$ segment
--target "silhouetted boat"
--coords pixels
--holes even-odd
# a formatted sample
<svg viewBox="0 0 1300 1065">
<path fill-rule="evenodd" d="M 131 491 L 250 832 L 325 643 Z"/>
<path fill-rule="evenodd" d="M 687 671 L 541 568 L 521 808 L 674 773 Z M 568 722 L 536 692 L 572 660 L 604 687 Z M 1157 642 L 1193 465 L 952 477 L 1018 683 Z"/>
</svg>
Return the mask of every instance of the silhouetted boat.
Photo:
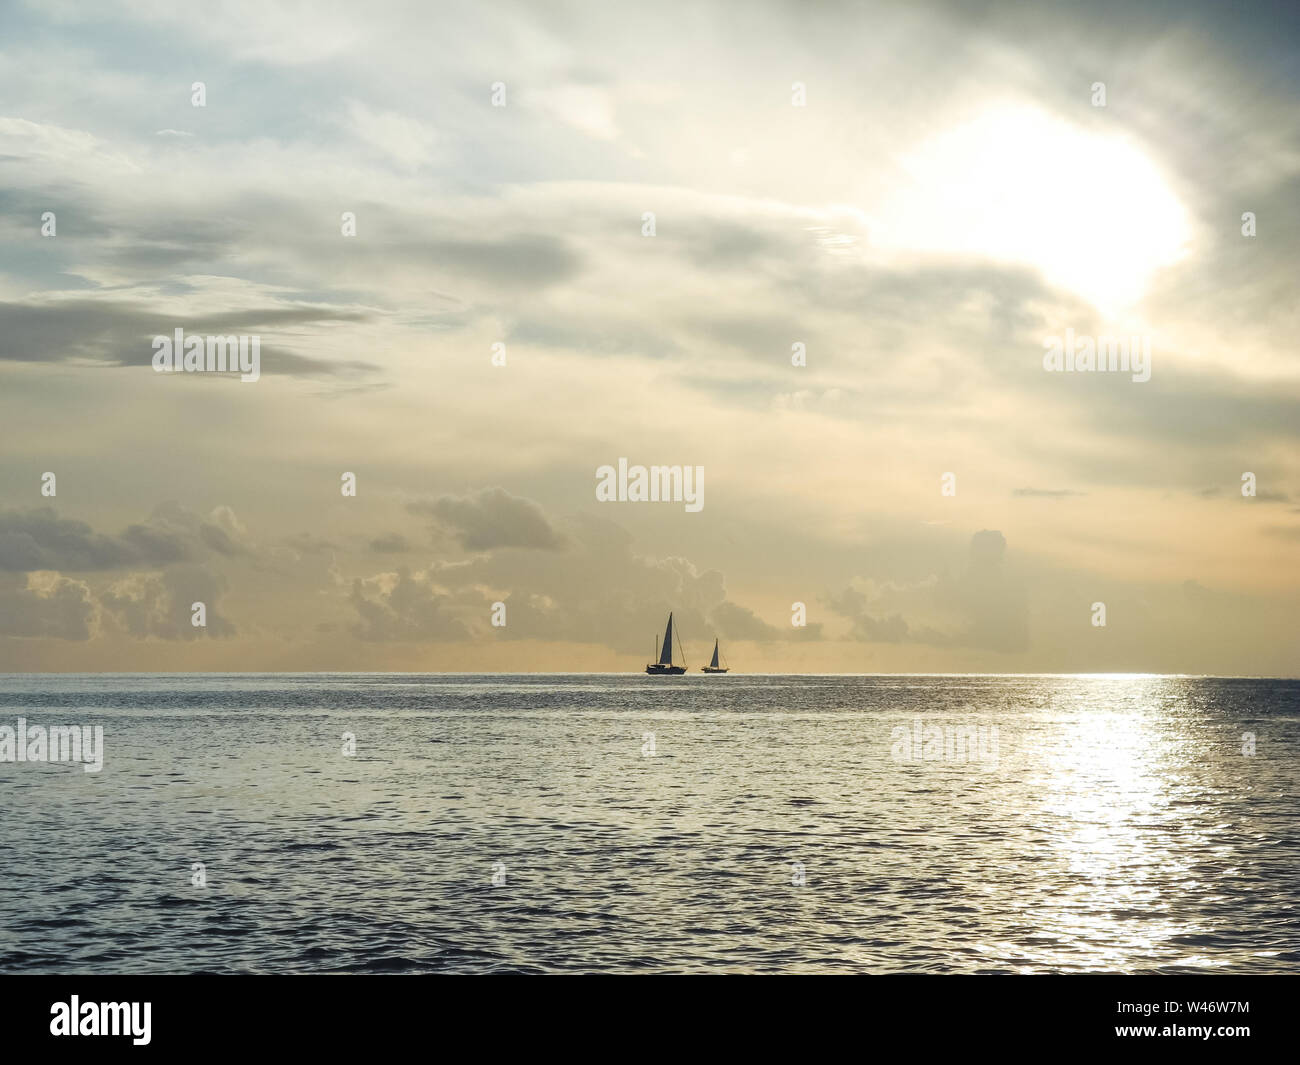
<svg viewBox="0 0 1300 1065">
<path fill-rule="evenodd" d="M 652 675 L 680 675 L 686 672 L 686 665 L 674 665 L 672 659 L 673 627 L 672 613 L 670 613 L 658 662 L 646 665 L 646 673 Z M 683 664 L 685 661 L 684 650 L 682 654 Z"/>
<path fill-rule="evenodd" d="M 728 667 L 719 665 L 719 649 L 718 640 L 715 636 L 715 646 L 710 664 L 702 667 L 702 672 L 714 674 L 727 673 Z"/>
</svg>

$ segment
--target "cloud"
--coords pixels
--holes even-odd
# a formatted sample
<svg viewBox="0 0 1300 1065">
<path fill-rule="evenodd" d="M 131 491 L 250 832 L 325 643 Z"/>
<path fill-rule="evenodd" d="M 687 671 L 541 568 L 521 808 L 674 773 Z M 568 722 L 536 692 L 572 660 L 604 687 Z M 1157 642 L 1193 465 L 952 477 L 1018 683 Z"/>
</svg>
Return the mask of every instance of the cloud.
<svg viewBox="0 0 1300 1065">
<path fill-rule="evenodd" d="M 723 601 L 710 611 L 709 618 L 717 628 L 719 634 L 733 640 L 742 640 L 758 642 L 768 642 L 781 639 L 794 640 L 816 640 L 822 638 L 822 624 L 816 622 L 797 628 L 781 629 L 765 622 L 750 609 L 730 601 Z"/>
<path fill-rule="evenodd" d="M 363 312 L 314 306 L 267 306 L 196 313 L 179 312 L 174 308 L 152 309 L 142 303 L 97 298 L 71 297 L 28 302 L 0 302 L 0 360 L 51 363 L 90 361 L 121 367 L 150 367 L 154 352 L 152 337 L 171 334 L 178 324 L 190 335 L 261 335 L 262 372 L 295 375 L 355 375 L 377 371 L 378 365 L 360 360 L 334 360 L 296 354 L 283 338 L 297 327 L 361 321 Z"/>
<path fill-rule="evenodd" d="M 217 609 L 227 581 L 196 560 L 205 555 L 229 558 L 255 555 L 243 526 L 231 508 L 218 505 L 206 518 L 171 500 L 157 505 L 147 521 L 130 525 L 116 535 L 98 534 L 85 522 L 60 518 L 52 507 L 0 512 L 0 571 L 26 573 L 24 579 L 6 578 L 0 582 L 0 635 L 45 636 L 83 641 L 94 635 L 102 616 L 133 637 L 189 640 L 234 635 L 235 628 Z M 89 583 L 64 577 L 58 570 L 89 573 L 143 567 L 151 570 L 129 573 L 110 581 L 97 596 Z M 206 604 L 206 629 L 191 625 L 191 607 L 196 601 Z"/>
<path fill-rule="evenodd" d="M 219 613 L 217 607 L 226 585 L 225 580 L 202 565 L 188 564 L 170 568 L 160 573 L 142 573 L 132 574 L 112 584 L 101 597 L 102 607 L 133 637 L 188 641 L 203 638 L 228 638 L 235 634 L 235 626 Z M 192 624 L 194 603 L 204 603 L 206 615 L 206 628 Z"/>
<path fill-rule="evenodd" d="M 49 167 L 54 170 L 67 169 L 73 172 L 84 172 L 92 168 L 106 176 L 137 176 L 141 168 L 125 155 L 108 147 L 104 140 L 83 130 L 9 117 L 0 117 L 0 162 L 9 159 L 22 160 L 34 169 Z"/>
<path fill-rule="evenodd" d="M 435 238 L 404 248 L 384 249 L 384 255 L 405 253 L 411 260 L 453 275 L 467 274 L 495 285 L 536 289 L 570 280 L 576 276 L 582 264 L 581 258 L 567 241 L 552 234 L 522 233 L 506 238 L 441 239 Z"/>
<path fill-rule="evenodd" d="M 214 551 L 228 557 L 247 553 L 246 549 L 237 543 L 227 531 L 216 525 L 205 523 L 200 527 L 200 537 L 207 546 Z"/>
<path fill-rule="evenodd" d="M 660 636 L 670 610 L 691 659 L 715 633 L 730 640 L 775 641 L 816 641 L 823 635 L 820 623 L 796 630 L 770 625 L 749 609 L 727 599 L 720 571 L 702 569 L 683 557 L 650 558 L 634 553 L 628 532 L 610 521 L 577 516 L 568 519 L 564 533 L 548 524 L 551 535 L 541 541 L 563 540 L 566 551 L 484 553 L 462 562 L 439 562 L 418 573 L 402 568 L 353 582 L 350 603 L 361 618 L 353 630 L 367 640 L 455 639 L 532 640 L 603 645 L 621 653 L 645 653 L 656 630 Z M 491 606 L 497 600 L 506 604 L 506 626 L 497 628 L 489 625 Z M 500 490 L 490 489 L 466 498 L 492 500 Z M 428 512 L 436 503 L 413 505 L 417 512 Z"/>
<path fill-rule="evenodd" d="M 89 587 L 82 581 L 74 580 L 52 572 L 27 573 L 26 578 L 0 577 L 0 636 L 84 641 L 90 639 L 97 612 Z"/>
<path fill-rule="evenodd" d="M 428 124 L 397 112 L 376 110 L 359 101 L 353 100 L 348 105 L 347 128 L 350 135 L 377 150 L 379 154 L 406 170 L 413 170 L 429 164 L 433 159 L 433 148 L 437 141 L 437 133 Z"/>
<path fill-rule="evenodd" d="M 878 617 L 868 612 L 869 597 L 857 587 L 849 586 L 840 593 L 828 595 L 825 600 L 834 612 L 851 619 L 852 625 L 848 635 L 850 639 L 865 642 L 898 643 L 920 639 L 920 642 L 936 642 L 933 634 L 924 639 L 926 633 L 914 634 L 906 621 L 900 613 Z"/>
<path fill-rule="evenodd" d="M 958 645 L 1002 651 L 1019 651 L 1028 648 L 1028 613 L 1025 592 L 1020 582 L 1005 572 L 1006 539 L 999 530 L 980 530 L 971 537 L 968 566 L 964 572 L 953 580 L 942 579 L 936 587 L 936 599 L 940 606 L 953 608 L 966 617 L 966 627 L 952 637 Z"/>
<path fill-rule="evenodd" d="M 287 538 L 283 543 L 293 551 L 302 555 L 310 555 L 342 550 L 338 544 L 309 532 L 303 532 Z"/>
<path fill-rule="evenodd" d="M 188 537 L 164 522 L 131 525 L 117 536 L 98 534 L 85 522 L 59 518 L 52 506 L 25 511 L 0 511 L 0 570 L 17 571 L 56 570 L 78 572 L 110 569 L 141 564 L 158 565 L 181 561 L 191 557 L 193 546 Z"/>
<path fill-rule="evenodd" d="M 826 598 L 832 610 L 852 621 L 849 638 L 865 642 L 927 644 L 935 647 L 988 649 L 1004 652 L 1022 651 L 1029 646 L 1027 597 L 1021 581 L 1005 572 L 1006 539 L 1000 531 L 983 529 L 971 536 L 966 566 L 954 577 L 945 572 L 911 586 L 872 586 L 872 596 L 854 585 Z M 887 613 L 869 610 L 874 601 L 906 602 L 911 613 L 935 619 L 931 624 L 908 620 L 900 610 Z"/>
<path fill-rule="evenodd" d="M 720 634 L 734 640 L 768 641 L 778 638 L 780 632 L 773 626 L 763 621 L 749 609 L 734 603 L 722 602 L 712 609 L 709 616 Z"/>
<path fill-rule="evenodd" d="M 365 579 L 358 578 L 353 582 L 350 600 L 360 619 L 352 628 L 354 635 L 365 641 L 465 640 L 470 636 L 470 627 L 453 615 L 457 600 L 435 584 L 428 572 L 412 574 L 407 568 Z"/>
<path fill-rule="evenodd" d="M 562 548 L 564 541 L 548 521 L 541 507 L 533 501 L 511 495 L 501 488 L 493 486 L 464 497 L 444 496 L 432 501 L 409 504 L 408 510 L 412 513 L 432 516 L 439 527 L 453 535 L 463 548 L 470 551 L 488 551 L 503 548 L 525 548 L 554 551 Z"/>
<path fill-rule="evenodd" d="M 618 138 L 619 130 L 616 122 L 613 96 L 603 87 L 598 85 L 570 83 L 543 89 L 530 89 L 520 94 L 521 104 L 554 118 L 595 139 L 612 141 Z"/>
<path fill-rule="evenodd" d="M 139 566 L 158 567 L 193 560 L 208 552 L 228 557 L 253 555 L 246 531 L 230 507 L 218 505 L 206 518 L 171 500 L 157 505 L 146 522 L 131 524 L 116 535 L 96 533 L 88 523 L 59 517 L 53 506 L 21 511 L 0 511 L 0 571 L 25 571 L 52 570 L 87 572 Z"/>
</svg>

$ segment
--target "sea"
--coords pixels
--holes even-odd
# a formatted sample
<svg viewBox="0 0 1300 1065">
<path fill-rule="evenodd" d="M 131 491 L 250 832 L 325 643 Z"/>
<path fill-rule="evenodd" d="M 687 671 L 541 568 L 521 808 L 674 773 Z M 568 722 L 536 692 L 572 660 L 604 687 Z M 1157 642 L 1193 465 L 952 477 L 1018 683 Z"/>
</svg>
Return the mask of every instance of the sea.
<svg viewBox="0 0 1300 1065">
<path fill-rule="evenodd" d="M 1134 675 L 723 676 L 327 674 L 0 675 L 0 758 L 6 727 L 14 737 L 0 766 L 0 973 L 1273 973 L 1297 970 L 1300 949 L 1300 680 Z M 102 763 L 16 760 L 21 728 L 102 728 Z"/>
</svg>

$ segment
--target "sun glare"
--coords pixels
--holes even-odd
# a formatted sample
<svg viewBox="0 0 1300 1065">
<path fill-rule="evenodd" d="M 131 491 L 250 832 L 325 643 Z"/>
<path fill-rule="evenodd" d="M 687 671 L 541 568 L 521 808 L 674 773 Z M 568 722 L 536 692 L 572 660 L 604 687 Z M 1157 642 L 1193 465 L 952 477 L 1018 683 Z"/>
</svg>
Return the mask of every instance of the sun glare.
<svg viewBox="0 0 1300 1065">
<path fill-rule="evenodd" d="M 914 251 L 966 254 L 1036 267 L 1049 282 L 1077 293 L 1104 313 L 1115 314 L 1138 303 L 1153 272 L 1184 257 L 1190 229 L 1187 212 L 1152 161 L 1121 136 L 1092 133 L 1030 106 L 1000 106 L 925 142 L 899 160 L 906 180 L 876 219 L 878 244 Z"/>
</svg>

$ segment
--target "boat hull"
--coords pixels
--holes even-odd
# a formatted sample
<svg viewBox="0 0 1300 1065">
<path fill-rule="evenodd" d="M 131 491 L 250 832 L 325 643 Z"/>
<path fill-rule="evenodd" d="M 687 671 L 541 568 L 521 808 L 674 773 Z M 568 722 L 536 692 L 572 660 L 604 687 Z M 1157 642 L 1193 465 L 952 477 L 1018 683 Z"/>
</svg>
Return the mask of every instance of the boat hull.
<svg viewBox="0 0 1300 1065">
<path fill-rule="evenodd" d="M 645 672 L 650 675 L 681 675 L 686 673 L 686 668 L 681 666 L 657 664 L 647 664 Z"/>
<path fill-rule="evenodd" d="M 728 672 L 728 669 L 723 667 L 716 667 L 704 666 L 701 671 L 708 674 L 724 674 Z"/>
</svg>

